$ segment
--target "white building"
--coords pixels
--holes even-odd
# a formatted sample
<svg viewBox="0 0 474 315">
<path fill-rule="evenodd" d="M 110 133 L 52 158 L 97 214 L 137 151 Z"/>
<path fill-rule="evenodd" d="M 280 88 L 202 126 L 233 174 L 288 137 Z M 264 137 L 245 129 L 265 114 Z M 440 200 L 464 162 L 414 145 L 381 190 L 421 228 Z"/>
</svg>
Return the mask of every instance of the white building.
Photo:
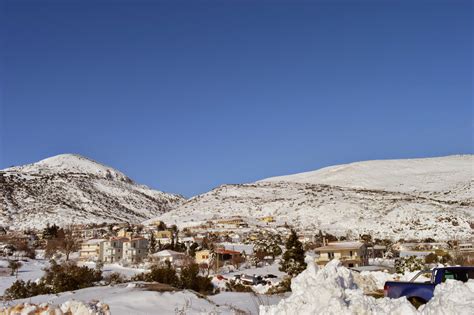
<svg viewBox="0 0 474 315">
<path fill-rule="evenodd" d="M 162 250 L 162 251 L 155 253 L 151 255 L 153 261 L 163 264 L 167 262 L 171 263 L 174 266 L 182 266 L 186 260 L 187 256 L 183 253 L 170 250 Z"/>
<path fill-rule="evenodd" d="M 86 241 L 81 244 L 81 248 L 79 251 L 79 259 L 83 261 L 95 261 L 99 259 L 100 253 L 100 244 L 107 241 L 106 239 L 91 239 Z"/>
</svg>

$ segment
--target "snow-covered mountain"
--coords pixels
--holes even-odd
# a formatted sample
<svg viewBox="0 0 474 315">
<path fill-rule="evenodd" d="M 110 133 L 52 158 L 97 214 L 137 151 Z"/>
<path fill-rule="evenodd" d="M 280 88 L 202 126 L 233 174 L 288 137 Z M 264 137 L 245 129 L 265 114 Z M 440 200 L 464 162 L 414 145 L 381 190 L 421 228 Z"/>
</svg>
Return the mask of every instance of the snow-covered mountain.
<svg viewBox="0 0 474 315">
<path fill-rule="evenodd" d="M 262 180 L 261 182 L 286 182 L 312 184 L 322 184 L 345 187 L 412 193 L 441 193 L 440 197 L 448 197 L 454 199 L 461 199 L 472 198 L 471 184 L 474 177 L 474 163 L 473 156 L 469 155 L 459 156 L 416 159 L 388 160 L 379 160 L 359 162 L 323 168 L 319 170 L 291 175 L 274 177 Z"/>
<path fill-rule="evenodd" d="M 185 200 L 181 196 L 160 192 L 135 183 L 123 173 L 84 157 L 72 154 L 65 154 L 56 156 L 28 165 L 9 168 L 0 171 L 0 224 L 19 228 L 42 227 L 48 222 L 62 225 L 73 224 L 111 222 L 133 222 L 137 223 L 160 214 L 168 210 Z"/>
<path fill-rule="evenodd" d="M 295 226 L 315 230 L 319 229 L 336 234 L 346 234 L 349 230 L 355 233 L 370 233 L 378 237 L 403 238 L 419 238 L 432 237 L 438 239 L 447 239 L 473 236 L 474 226 L 474 203 L 472 191 L 474 156 L 469 155 L 419 159 L 368 161 L 330 167 L 312 172 L 271 178 L 249 184 L 233 185 L 223 185 L 209 192 L 190 199 L 177 208 L 160 216 L 165 222 L 173 222 L 182 226 L 217 217 L 240 215 L 246 216 L 255 222 L 258 217 L 272 215 L 281 223 L 286 222 Z"/>
</svg>

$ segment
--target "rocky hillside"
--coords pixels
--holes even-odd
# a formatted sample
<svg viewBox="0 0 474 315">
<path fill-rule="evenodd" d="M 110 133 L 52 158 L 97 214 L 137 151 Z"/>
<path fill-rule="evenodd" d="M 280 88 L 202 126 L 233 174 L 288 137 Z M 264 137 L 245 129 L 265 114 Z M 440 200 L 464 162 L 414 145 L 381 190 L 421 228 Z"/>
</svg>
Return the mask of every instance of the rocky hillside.
<svg viewBox="0 0 474 315">
<path fill-rule="evenodd" d="M 33 164 L 5 169 L 0 172 L 0 224 L 22 228 L 34 227 L 38 228 L 44 226 L 48 222 L 62 225 L 97 222 L 139 222 L 166 212 L 184 200 L 182 197 L 157 191 L 136 183 L 119 171 L 78 155 L 66 154 L 52 157 Z"/>
<path fill-rule="evenodd" d="M 472 189 L 474 156 L 450 156 L 441 158 L 405 160 L 370 161 L 332 167 L 313 172 L 267 179 L 256 183 L 240 185 L 225 185 L 186 201 L 178 208 L 161 216 L 163 220 L 185 225 L 215 217 L 243 215 L 256 222 L 255 218 L 267 215 L 274 215 L 279 223 L 286 222 L 295 226 L 313 230 L 320 229 L 337 234 L 356 233 L 371 233 L 379 237 L 402 238 L 419 238 L 432 237 L 438 239 L 448 239 L 472 236 L 474 225 L 474 203 Z"/>
</svg>

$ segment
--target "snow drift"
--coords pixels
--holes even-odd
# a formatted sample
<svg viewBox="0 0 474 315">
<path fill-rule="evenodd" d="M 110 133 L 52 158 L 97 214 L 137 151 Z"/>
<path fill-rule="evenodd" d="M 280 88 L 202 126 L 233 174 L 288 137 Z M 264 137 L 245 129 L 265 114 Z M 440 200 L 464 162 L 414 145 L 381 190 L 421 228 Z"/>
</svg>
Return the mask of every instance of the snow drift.
<svg viewBox="0 0 474 315">
<path fill-rule="evenodd" d="M 260 306 L 260 315 L 325 314 L 372 314 L 419 315 L 424 314 L 428 315 L 455 314 L 474 314 L 474 282 L 463 283 L 456 281 L 449 281 L 438 286 L 435 291 L 434 297 L 429 303 L 417 310 L 410 304 L 406 298 L 395 299 L 385 298 L 377 299 L 365 295 L 355 282 L 354 274 L 348 269 L 342 266 L 338 260 L 333 260 L 320 270 L 315 264 L 313 259 L 307 259 L 308 266 L 306 270 L 295 278 L 291 283 L 292 295 L 273 306 Z"/>
<path fill-rule="evenodd" d="M 0 314 L 22 315 L 47 314 L 61 315 L 65 314 L 82 315 L 110 315 L 109 305 L 96 302 L 86 303 L 74 300 L 70 300 L 57 306 L 45 303 L 38 305 L 37 304 L 23 303 L 13 306 L 2 308 L 0 308 Z"/>
</svg>

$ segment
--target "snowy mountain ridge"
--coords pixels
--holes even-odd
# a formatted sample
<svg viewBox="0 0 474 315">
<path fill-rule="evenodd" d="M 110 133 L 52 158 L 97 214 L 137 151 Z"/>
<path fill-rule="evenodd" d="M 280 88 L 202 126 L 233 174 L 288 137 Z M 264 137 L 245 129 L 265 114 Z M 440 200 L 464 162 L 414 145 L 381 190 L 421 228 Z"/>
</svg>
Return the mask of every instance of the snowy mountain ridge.
<svg viewBox="0 0 474 315">
<path fill-rule="evenodd" d="M 264 179 L 258 182 L 276 182 L 280 181 L 297 183 L 322 184 L 346 187 L 372 189 L 400 192 L 437 192 L 458 189 L 467 183 L 471 182 L 474 176 L 474 161 L 472 155 L 453 155 L 455 156 L 428 158 L 392 160 L 378 160 L 358 162 L 328 167 L 313 171 L 290 175 L 280 176 Z"/>
<path fill-rule="evenodd" d="M 55 223 L 60 225 L 111 222 L 126 222 L 137 223 L 160 214 L 169 210 L 185 200 L 181 196 L 162 192 L 135 183 L 123 173 L 85 157 L 74 154 L 61 154 L 35 163 L 22 166 L 8 168 L 0 171 L 0 224 L 11 226 L 15 228 L 40 228 L 48 223 Z"/>
<path fill-rule="evenodd" d="M 472 236 L 474 225 L 474 203 L 472 191 L 474 156 L 469 155 L 433 158 L 360 162 L 326 168 L 312 172 L 266 179 L 251 184 L 224 185 L 190 199 L 171 211 L 156 218 L 182 226 L 193 225 L 214 218 L 237 215 L 247 217 L 249 221 L 258 222 L 258 218 L 264 216 L 274 216 L 278 224 L 288 223 L 298 228 L 316 231 L 320 229 L 334 234 L 343 235 L 349 232 L 358 234 L 369 233 L 377 237 L 398 238 L 421 238 L 432 237 L 437 239 L 467 238 Z"/>
</svg>

